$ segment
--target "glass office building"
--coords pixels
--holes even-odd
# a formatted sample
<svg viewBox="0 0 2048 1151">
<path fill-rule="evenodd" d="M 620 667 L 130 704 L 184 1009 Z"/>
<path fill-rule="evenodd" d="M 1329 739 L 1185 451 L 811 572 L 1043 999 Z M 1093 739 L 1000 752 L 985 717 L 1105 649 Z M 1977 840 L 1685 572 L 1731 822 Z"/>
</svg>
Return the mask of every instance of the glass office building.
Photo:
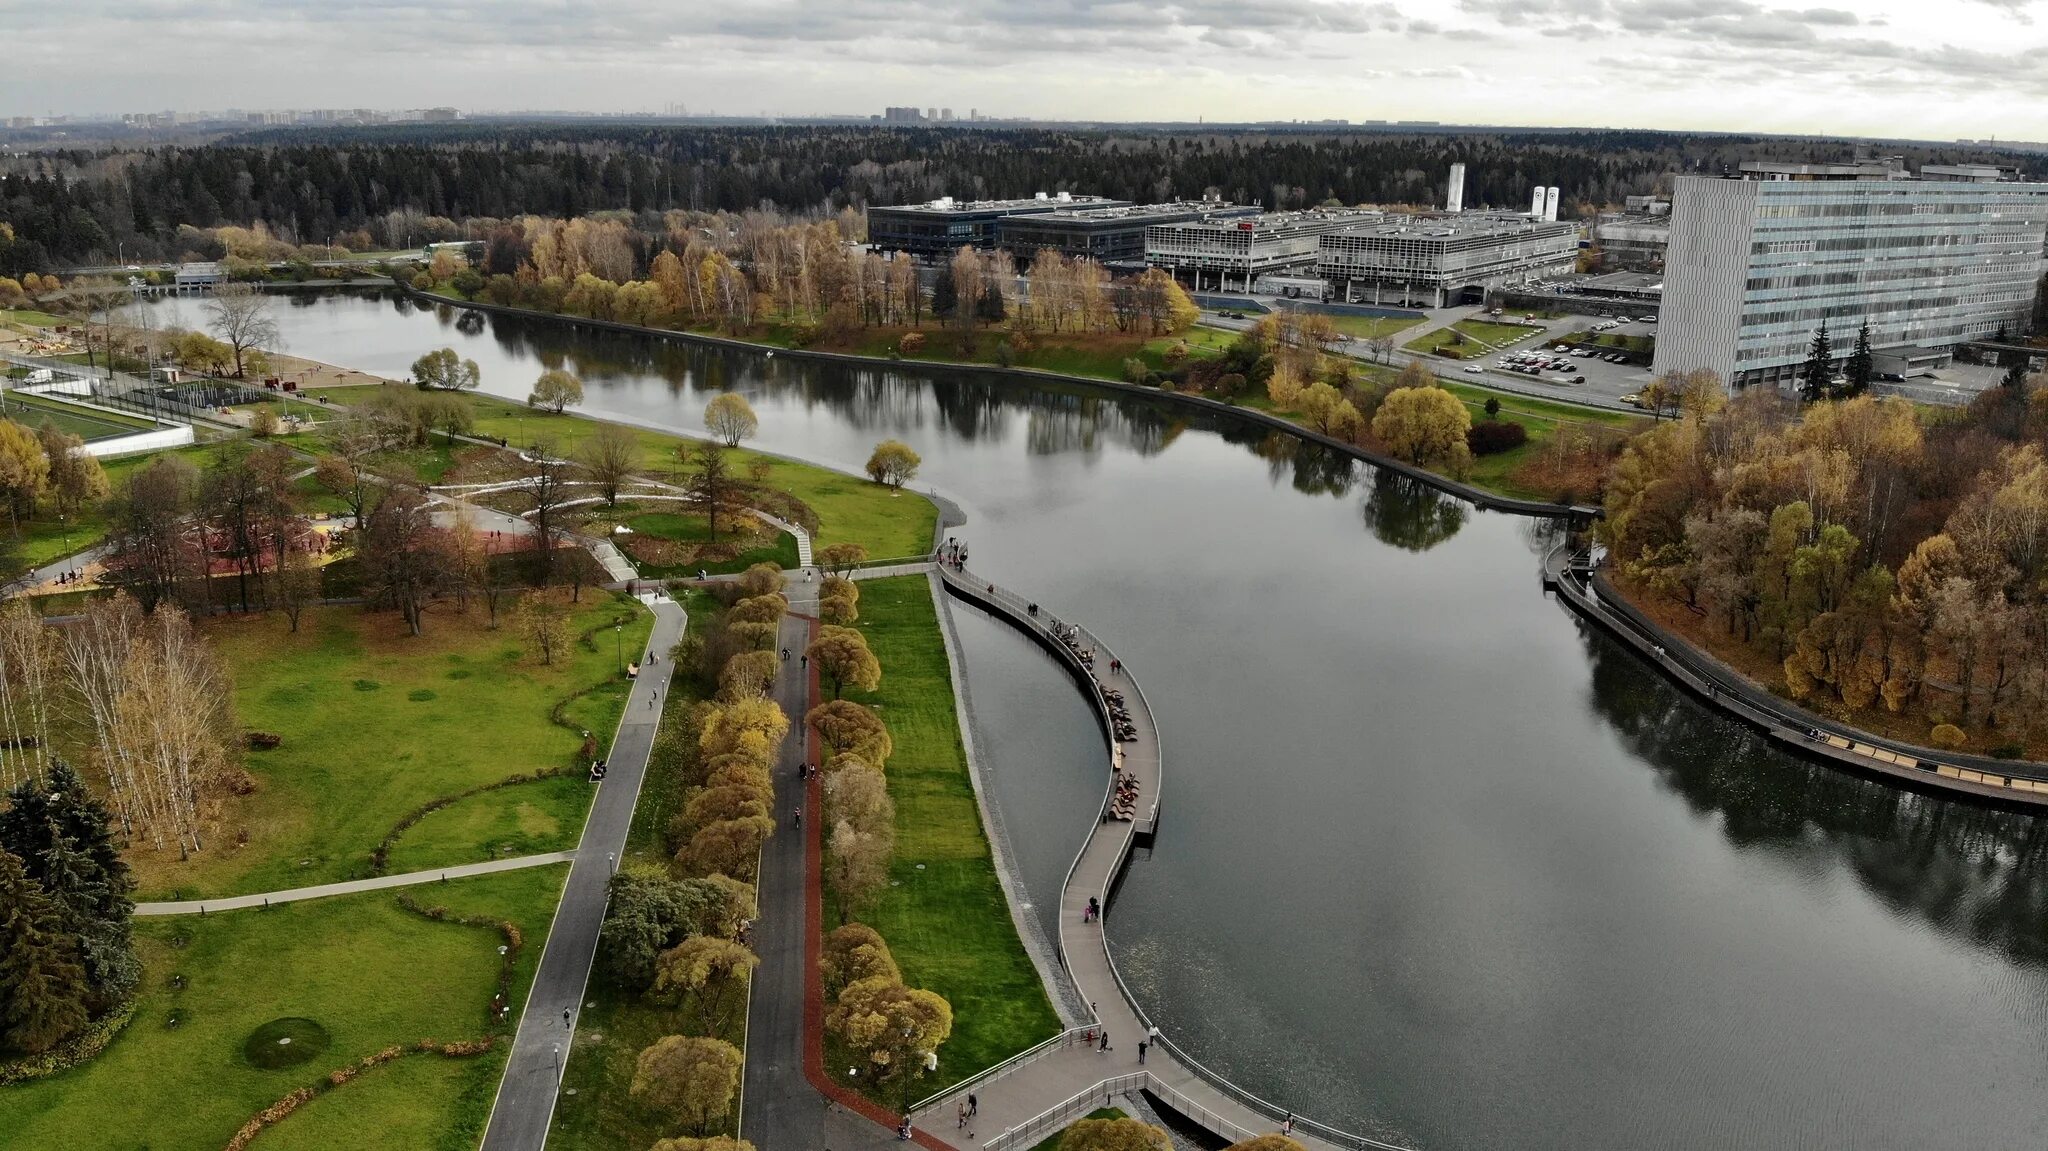
<svg viewBox="0 0 2048 1151">
<path fill-rule="evenodd" d="M 2044 271 L 2044 234 L 2048 234 L 2048 185 L 2005 181 L 1994 170 L 1928 169 L 1920 180 L 1881 165 L 1745 165 L 1743 178 L 1682 177 L 1676 182 L 1655 371 L 1711 369 L 1736 387 L 1787 384 L 1797 377 L 1818 329 L 1825 323 L 1838 354 L 1846 355 L 1861 324 L 1870 324 L 1873 347 L 1893 361 L 1923 363 L 1942 360 L 1954 345 L 2023 329 Z"/>
</svg>

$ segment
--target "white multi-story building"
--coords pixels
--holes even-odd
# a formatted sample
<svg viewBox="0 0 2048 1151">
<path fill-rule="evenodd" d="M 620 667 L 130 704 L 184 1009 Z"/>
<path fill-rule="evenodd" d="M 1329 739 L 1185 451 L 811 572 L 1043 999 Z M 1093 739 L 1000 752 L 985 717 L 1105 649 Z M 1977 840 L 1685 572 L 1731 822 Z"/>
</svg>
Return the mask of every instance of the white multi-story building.
<svg viewBox="0 0 2048 1151">
<path fill-rule="evenodd" d="M 1943 360 L 1954 345 L 2023 327 L 2042 279 L 2048 218 L 2048 184 L 2011 182 L 1989 167 L 1929 168 L 1914 180 L 1893 161 L 1836 165 L 1744 164 L 1740 178 L 1682 177 L 1676 182 L 1655 371 L 1710 369 L 1736 387 L 1786 384 L 1797 377 L 1817 330 L 1826 324 L 1837 350 L 1844 353 L 1866 321 L 1882 360 L 1911 365 Z"/>
</svg>

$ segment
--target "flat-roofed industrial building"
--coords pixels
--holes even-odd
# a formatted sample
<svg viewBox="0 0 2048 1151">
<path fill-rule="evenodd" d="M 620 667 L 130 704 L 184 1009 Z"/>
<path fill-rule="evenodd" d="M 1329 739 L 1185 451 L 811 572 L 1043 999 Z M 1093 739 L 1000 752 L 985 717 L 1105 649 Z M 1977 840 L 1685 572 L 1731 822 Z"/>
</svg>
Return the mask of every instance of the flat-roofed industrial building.
<svg viewBox="0 0 2048 1151">
<path fill-rule="evenodd" d="M 869 243 L 877 248 L 936 258 L 965 246 L 986 249 L 997 246 L 999 222 L 1008 217 L 1076 209 L 1127 207 L 1130 201 L 1062 192 L 1052 195 L 1042 193 L 1030 198 L 972 201 L 959 201 L 949 196 L 918 204 L 868 207 L 867 212 Z"/>
<path fill-rule="evenodd" d="M 1327 232 L 1379 222 L 1385 215 L 1377 210 L 1332 208 L 1270 213 L 1239 218 L 1203 220 L 1154 225 L 1145 229 L 1145 263 L 1165 269 L 1197 290 L 1249 291 L 1256 277 L 1280 272 L 1313 270 L 1317 261 L 1317 241 Z"/>
<path fill-rule="evenodd" d="M 1351 227 L 1319 236 L 1315 270 L 1333 285 L 1337 298 L 1347 302 L 1433 308 L 1484 296 L 1485 290 L 1574 271 L 1579 255 L 1581 231 L 1576 223 L 1547 221 L 1519 213 L 1465 213 L 1460 215 L 1388 217 L 1370 226 Z"/>
<path fill-rule="evenodd" d="M 1053 249 L 1071 257 L 1086 257 L 1105 264 L 1139 264 L 1145 259 L 1145 232 L 1149 226 L 1203 220 L 1228 220 L 1260 215 L 1261 208 L 1209 200 L 1109 207 L 1064 207 L 1053 211 L 1003 216 L 997 223 L 997 246 L 1013 252 L 1020 261 L 1031 259 L 1042 249 Z"/>
</svg>

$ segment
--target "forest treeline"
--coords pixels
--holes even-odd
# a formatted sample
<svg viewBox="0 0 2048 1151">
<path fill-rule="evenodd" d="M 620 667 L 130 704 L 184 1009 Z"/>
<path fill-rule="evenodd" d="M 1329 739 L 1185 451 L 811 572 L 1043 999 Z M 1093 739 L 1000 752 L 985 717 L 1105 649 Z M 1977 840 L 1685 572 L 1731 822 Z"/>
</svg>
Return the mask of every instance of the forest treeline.
<svg viewBox="0 0 2048 1151">
<path fill-rule="evenodd" d="M 1637 132 L 1453 133 L 992 129 L 974 131 L 854 126 L 680 127 L 644 125 L 453 124 L 340 130 L 267 132 L 194 147 L 39 151 L 0 158 L 0 222 L 14 224 L 15 239 L 0 242 L 0 275 L 14 276 L 103 259 L 174 259 L 181 255 L 180 229 L 262 225 L 294 245 L 352 240 L 358 248 L 407 248 L 436 237 L 422 221 L 539 215 L 567 219 L 598 211 L 741 211 L 767 206 L 805 215 L 948 195 L 970 199 L 1074 190 L 1145 202 L 1212 194 L 1288 209 L 1324 203 L 1440 204 L 1449 163 L 1467 164 L 1467 205 L 1522 206 L 1532 184 L 1558 185 L 1568 216 L 1668 187 L 1672 173 L 1730 171 L 1744 159 L 1847 159 L 1856 147 L 1847 141 Z M 1910 164 L 1984 158 L 1973 146 L 1896 147 Z M 2046 172 L 2048 156 L 2004 157 Z"/>
</svg>

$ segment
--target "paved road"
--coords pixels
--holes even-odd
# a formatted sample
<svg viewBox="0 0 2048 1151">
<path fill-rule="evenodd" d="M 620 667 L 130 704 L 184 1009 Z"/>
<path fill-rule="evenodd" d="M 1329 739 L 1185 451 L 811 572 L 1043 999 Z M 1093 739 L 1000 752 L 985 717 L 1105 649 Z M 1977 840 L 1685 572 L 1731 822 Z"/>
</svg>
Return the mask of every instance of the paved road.
<svg viewBox="0 0 2048 1151">
<path fill-rule="evenodd" d="M 794 657 L 782 665 L 773 696 L 792 721 L 792 732 L 774 769 L 776 831 L 763 846 L 757 895 L 760 913 L 749 939 L 761 961 L 754 974 L 749 1001 L 744 1089 L 739 1133 L 762 1150 L 819 1147 L 827 1104 L 803 1075 L 806 841 L 817 832 L 817 810 L 798 779 L 798 764 L 805 762 L 808 746 L 802 718 L 809 708 L 808 674 Z M 808 646 L 811 621 L 793 614 L 783 619 L 778 645 L 795 655 Z M 813 821 L 800 829 L 792 827 L 791 813 L 802 804 Z M 799 581 L 788 589 L 794 600 L 807 587 Z"/>
<path fill-rule="evenodd" d="M 194 901 L 137 903 L 133 913 L 138 916 L 168 916 L 237 910 L 377 890 L 410 886 L 573 861 L 578 853 L 572 850 L 452 866 L 445 868 L 277 891 Z"/>
<path fill-rule="evenodd" d="M 482 1144 L 485 1151 L 541 1151 L 546 1141 L 560 1081 L 560 1068 L 571 1046 L 606 904 L 613 862 L 623 851 L 661 712 L 656 700 L 666 700 L 671 665 L 667 659 L 650 664 L 642 653 L 642 673 L 635 682 L 608 758 L 609 770 L 592 805 L 519 1027 Z M 674 601 L 661 597 L 647 600 L 657 616 L 648 649 L 667 654 L 680 639 L 686 615 Z"/>
</svg>

